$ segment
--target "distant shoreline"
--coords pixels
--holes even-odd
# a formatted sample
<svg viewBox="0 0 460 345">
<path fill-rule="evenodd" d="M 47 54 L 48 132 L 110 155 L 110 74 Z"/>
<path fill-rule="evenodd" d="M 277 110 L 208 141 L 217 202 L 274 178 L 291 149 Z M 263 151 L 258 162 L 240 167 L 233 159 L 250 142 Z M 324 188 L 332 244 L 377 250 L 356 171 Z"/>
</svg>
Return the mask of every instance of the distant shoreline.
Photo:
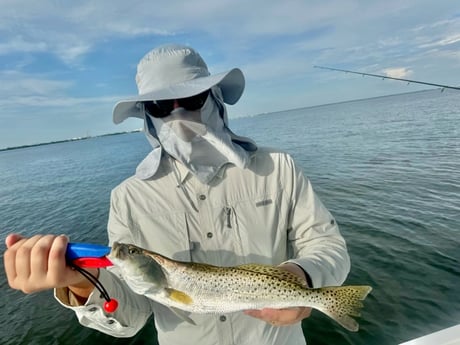
<svg viewBox="0 0 460 345">
<path fill-rule="evenodd" d="M 309 109 L 326 106 L 336 105 L 371 100 L 396 96 L 400 96 L 409 94 L 413 94 L 426 92 L 430 92 L 438 90 L 445 91 L 440 88 L 435 88 L 433 89 L 428 89 L 413 91 L 405 92 L 396 94 L 392 94 L 360 99 L 344 100 L 336 102 L 321 104 L 289 109 L 280 110 L 276 110 L 265 113 L 259 113 L 252 115 L 242 116 L 230 119 L 233 120 L 237 120 L 241 119 L 254 117 L 258 116 L 262 116 L 283 111 L 292 111 L 302 109 Z M 100 137 L 116 135 L 132 133 L 139 132 L 143 129 L 136 129 L 138 130 L 126 131 L 122 132 L 110 133 L 99 135 L 83 137 L 67 139 L 42 143 L 24 145 L 2 148 L 0 148 L 0 152 L 25 148 L 68 142 L 83 140 Z"/>
<path fill-rule="evenodd" d="M 17 146 L 12 147 L 0 148 L 0 152 L 20 149 L 33 147 L 49 145 L 61 143 L 85 140 L 93 138 L 103 137 L 117 135 L 133 133 L 142 131 L 139 129 L 137 130 L 120 132 L 103 134 L 101 135 L 83 137 L 60 140 L 42 143 L 32 144 Z"/>
</svg>

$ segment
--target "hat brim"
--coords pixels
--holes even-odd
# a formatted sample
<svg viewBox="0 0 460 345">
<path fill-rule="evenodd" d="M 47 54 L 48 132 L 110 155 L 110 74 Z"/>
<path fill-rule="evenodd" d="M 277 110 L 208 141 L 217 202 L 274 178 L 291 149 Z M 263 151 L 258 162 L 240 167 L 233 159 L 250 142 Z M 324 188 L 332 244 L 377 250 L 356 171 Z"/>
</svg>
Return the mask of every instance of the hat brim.
<svg viewBox="0 0 460 345">
<path fill-rule="evenodd" d="M 143 118 L 144 114 L 141 107 L 138 106 L 138 102 L 153 100 L 180 99 L 196 95 L 216 85 L 220 87 L 223 95 L 224 102 L 231 105 L 236 103 L 242 95 L 245 85 L 244 75 L 240 69 L 235 68 L 227 72 L 194 79 L 185 82 L 172 85 L 167 88 L 157 90 L 144 94 L 134 96 L 120 101 L 115 104 L 113 111 L 113 123 L 119 124 L 129 117 Z"/>
</svg>

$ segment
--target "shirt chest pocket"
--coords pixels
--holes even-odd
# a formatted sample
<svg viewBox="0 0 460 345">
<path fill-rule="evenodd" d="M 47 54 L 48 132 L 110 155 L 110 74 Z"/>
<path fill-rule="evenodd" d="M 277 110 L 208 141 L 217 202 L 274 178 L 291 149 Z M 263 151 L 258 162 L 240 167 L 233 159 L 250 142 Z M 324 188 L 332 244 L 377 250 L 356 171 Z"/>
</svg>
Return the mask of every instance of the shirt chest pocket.
<svg viewBox="0 0 460 345">
<path fill-rule="evenodd" d="M 187 222 L 187 217 L 185 212 L 171 212 L 169 213 L 159 213 L 143 215 L 138 217 L 132 217 L 136 220 L 131 229 L 135 240 L 139 245 L 166 256 L 173 259 L 183 261 L 190 261 L 190 252 L 191 246 L 189 238 Z"/>
<path fill-rule="evenodd" d="M 240 242 L 240 249 L 247 263 L 255 262 L 269 264 L 278 264 L 286 259 L 287 251 L 287 212 L 280 195 L 267 195 L 260 198 L 244 200 L 224 208 L 222 218 L 222 225 L 228 231 L 232 231 Z"/>
</svg>

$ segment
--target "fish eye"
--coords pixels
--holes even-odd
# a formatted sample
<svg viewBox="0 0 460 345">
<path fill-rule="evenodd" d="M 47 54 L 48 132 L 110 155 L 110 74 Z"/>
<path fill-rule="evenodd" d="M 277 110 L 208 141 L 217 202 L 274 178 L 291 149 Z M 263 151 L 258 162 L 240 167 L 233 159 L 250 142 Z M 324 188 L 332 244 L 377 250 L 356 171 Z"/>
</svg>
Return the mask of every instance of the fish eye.
<svg viewBox="0 0 460 345">
<path fill-rule="evenodd" d="M 139 249 L 134 247 L 130 247 L 129 250 L 129 254 L 139 254 L 140 252 L 140 250 Z"/>
</svg>

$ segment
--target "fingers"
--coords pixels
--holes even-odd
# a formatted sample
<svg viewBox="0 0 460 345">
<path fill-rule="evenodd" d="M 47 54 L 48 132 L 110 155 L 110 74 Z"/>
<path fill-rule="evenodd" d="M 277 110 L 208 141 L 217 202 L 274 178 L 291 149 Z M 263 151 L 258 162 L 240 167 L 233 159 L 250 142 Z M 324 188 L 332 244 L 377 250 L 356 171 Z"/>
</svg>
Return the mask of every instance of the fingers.
<svg viewBox="0 0 460 345">
<path fill-rule="evenodd" d="M 15 233 L 8 235 L 5 240 L 5 245 L 6 243 L 7 248 L 9 248 L 13 245 L 20 240 L 24 238 L 24 237 L 18 234 L 13 234 Z"/>
<path fill-rule="evenodd" d="M 40 238 L 39 239 L 30 250 L 30 257 L 29 261 L 30 263 L 31 277 L 32 281 L 35 278 L 40 279 L 38 278 L 46 277 L 48 273 L 48 266 L 50 259 L 50 252 L 56 237 L 51 235 L 47 235 Z"/>
<path fill-rule="evenodd" d="M 27 280 L 31 273 L 30 260 L 31 255 L 30 252 L 36 242 L 39 240 L 40 236 L 35 236 L 29 239 L 25 238 L 18 239 L 15 243 L 12 242 L 18 238 L 15 238 L 11 241 L 12 245 L 7 250 L 4 255 L 4 260 L 5 270 L 10 286 L 17 289 L 23 289 L 22 281 Z"/>
<path fill-rule="evenodd" d="M 26 293 L 30 293 L 46 289 L 65 286 L 76 281 L 78 274 L 66 266 L 65 255 L 68 240 L 65 236 L 43 235 L 37 235 L 30 238 L 25 238 L 14 234 L 7 237 L 5 241 L 7 245 L 7 249 L 4 255 L 4 265 L 9 285 L 15 289 L 21 290 Z"/>
<path fill-rule="evenodd" d="M 53 282 L 53 285 L 61 285 L 62 276 L 63 272 L 67 272 L 67 276 L 70 273 L 75 273 L 74 276 L 77 275 L 76 272 L 70 272 L 67 266 L 65 258 L 66 248 L 67 250 L 68 239 L 66 236 L 62 235 L 55 238 L 51 246 L 49 251 L 48 262 L 48 272 L 50 281 Z"/>
<path fill-rule="evenodd" d="M 266 322 L 276 326 L 282 326 L 291 325 L 299 322 L 305 318 L 310 316 L 311 312 L 311 308 L 303 307 L 294 307 L 296 308 L 277 309 L 273 309 L 267 308 L 259 310 L 249 310 L 245 311 L 245 314 L 253 317 L 258 318 Z"/>
</svg>

